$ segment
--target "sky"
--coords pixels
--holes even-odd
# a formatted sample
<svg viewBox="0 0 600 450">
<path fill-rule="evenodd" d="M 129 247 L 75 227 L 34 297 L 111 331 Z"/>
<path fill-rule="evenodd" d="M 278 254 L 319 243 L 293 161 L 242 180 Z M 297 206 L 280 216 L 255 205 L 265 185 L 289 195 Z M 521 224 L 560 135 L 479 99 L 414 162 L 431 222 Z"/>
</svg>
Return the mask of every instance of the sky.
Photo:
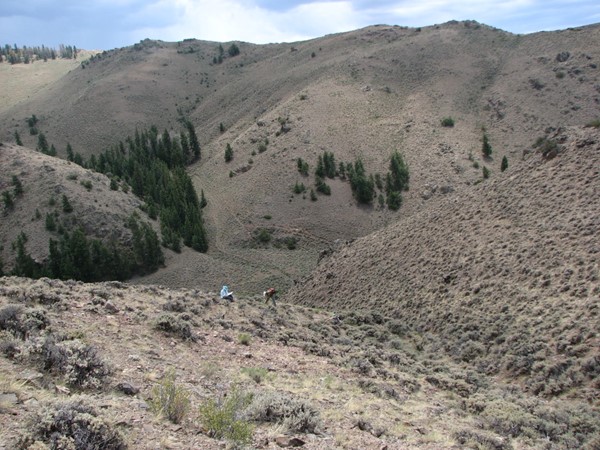
<svg viewBox="0 0 600 450">
<path fill-rule="evenodd" d="M 0 7 L 0 44 L 57 47 L 62 44 L 90 50 L 105 50 L 132 45 L 146 38 L 168 41 L 178 41 L 188 38 L 222 42 L 239 41 L 261 44 L 279 42 L 294 42 L 357 29 L 370 25 L 381 24 L 415 27 L 439 24 L 452 20 L 473 20 L 514 33 L 522 34 L 563 29 L 592 24 L 600 22 L 600 0 L 333 0 L 328 1 L 310 0 L 28 0 L 2 0 Z"/>
</svg>

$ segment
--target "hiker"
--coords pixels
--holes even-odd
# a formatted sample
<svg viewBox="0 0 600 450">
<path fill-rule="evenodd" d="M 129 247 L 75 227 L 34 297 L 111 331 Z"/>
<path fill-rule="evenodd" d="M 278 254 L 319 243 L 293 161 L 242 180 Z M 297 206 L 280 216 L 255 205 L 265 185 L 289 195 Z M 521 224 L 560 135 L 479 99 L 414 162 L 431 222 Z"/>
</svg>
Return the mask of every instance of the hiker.
<svg viewBox="0 0 600 450">
<path fill-rule="evenodd" d="M 223 299 L 224 299 L 228 300 L 232 302 L 234 301 L 233 292 L 231 291 L 229 291 L 229 289 L 227 285 L 223 285 L 223 286 L 220 293 L 220 297 Z"/>
<path fill-rule="evenodd" d="M 265 297 L 265 304 L 268 304 L 269 300 L 271 300 L 275 308 L 276 306 L 277 291 L 273 288 L 272 287 L 263 292 L 263 296 Z"/>
</svg>

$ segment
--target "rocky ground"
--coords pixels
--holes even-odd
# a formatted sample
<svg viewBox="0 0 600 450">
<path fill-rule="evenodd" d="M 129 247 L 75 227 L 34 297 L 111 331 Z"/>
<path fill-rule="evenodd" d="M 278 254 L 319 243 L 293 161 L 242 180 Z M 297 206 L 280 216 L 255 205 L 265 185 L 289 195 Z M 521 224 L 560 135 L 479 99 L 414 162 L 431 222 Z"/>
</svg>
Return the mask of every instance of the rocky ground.
<svg viewBox="0 0 600 450">
<path fill-rule="evenodd" d="M 134 286 L 116 282 L 92 284 L 6 277 L 0 279 L 0 402 L 1 448 L 47 448 L 53 440 L 64 444 L 75 439 L 98 448 L 221 448 L 225 447 L 272 448 L 299 446 L 309 449 L 580 448 L 596 449 L 600 442 L 598 409 L 587 403 L 571 398 L 542 399 L 446 358 L 428 335 L 407 328 L 405 322 L 372 312 L 358 311 L 341 315 L 280 302 L 275 309 L 258 298 L 239 298 L 233 303 L 224 302 L 213 294 L 186 289 L 172 290 L 157 286 Z M 225 411 L 215 423 L 205 411 Z M 160 388 L 179 392 L 178 396 L 161 397 Z M 218 401 L 227 403 L 231 409 L 218 410 Z M 251 438 L 244 443 L 244 429 L 250 430 Z"/>
</svg>

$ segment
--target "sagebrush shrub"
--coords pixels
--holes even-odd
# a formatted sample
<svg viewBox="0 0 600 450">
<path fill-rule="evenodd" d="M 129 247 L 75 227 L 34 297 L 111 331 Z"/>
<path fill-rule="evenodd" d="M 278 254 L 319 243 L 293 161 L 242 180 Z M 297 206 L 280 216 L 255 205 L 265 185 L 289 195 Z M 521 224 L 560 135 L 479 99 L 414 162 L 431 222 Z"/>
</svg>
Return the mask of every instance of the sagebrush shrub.
<svg viewBox="0 0 600 450">
<path fill-rule="evenodd" d="M 190 323 L 182 317 L 169 313 L 163 313 L 156 318 L 154 324 L 154 328 L 169 334 L 176 335 L 186 340 L 194 340 Z"/>
<path fill-rule="evenodd" d="M 319 413 L 313 406 L 288 394 L 274 391 L 257 392 L 253 397 L 252 401 L 246 410 L 246 414 L 249 419 L 260 422 L 272 422 L 280 424 L 291 432 L 315 433 L 321 425 L 321 421 Z"/>
<path fill-rule="evenodd" d="M 252 425 L 248 421 L 244 419 L 244 410 L 248 406 L 252 399 L 252 395 L 243 392 L 236 388 L 232 388 L 226 395 L 221 396 L 216 399 L 208 399 L 199 407 L 199 418 L 204 427 L 208 430 L 208 436 L 219 439 L 226 439 L 242 445 L 250 443 L 253 431 Z"/>
<path fill-rule="evenodd" d="M 70 400 L 66 402 L 59 402 L 45 406 L 32 416 L 29 425 L 29 433 L 21 437 L 16 444 L 17 449 L 26 449 L 35 443 L 41 441 L 52 449 L 123 450 L 127 448 L 124 439 L 118 431 L 113 429 L 111 425 L 101 418 L 91 406 L 86 405 L 80 400 Z"/>
<path fill-rule="evenodd" d="M 172 422 L 176 424 L 180 423 L 190 410 L 190 395 L 188 391 L 182 387 L 177 385 L 175 372 L 171 369 L 156 386 L 152 388 L 152 398 L 150 401 L 150 406 L 152 411 L 157 414 L 165 417 Z"/>
</svg>

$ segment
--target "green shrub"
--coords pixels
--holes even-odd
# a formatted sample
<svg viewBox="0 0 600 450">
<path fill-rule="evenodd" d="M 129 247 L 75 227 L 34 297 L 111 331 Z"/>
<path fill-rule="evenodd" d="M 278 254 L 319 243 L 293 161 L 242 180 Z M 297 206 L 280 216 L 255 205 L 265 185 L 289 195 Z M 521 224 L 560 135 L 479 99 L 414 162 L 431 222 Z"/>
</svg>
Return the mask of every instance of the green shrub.
<svg viewBox="0 0 600 450">
<path fill-rule="evenodd" d="M 310 197 L 311 201 L 317 201 L 317 199 L 318 199 L 316 194 L 314 190 L 312 188 L 310 191 Z"/>
<path fill-rule="evenodd" d="M 250 335 L 249 335 L 246 333 L 241 333 L 238 337 L 238 343 L 245 346 L 249 346 L 251 341 Z"/>
<path fill-rule="evenodd" d="M 267 150 L 267 146 L 264 142 L 260 142 L 262 143 L 259 143 L 257 149 L 258 149 L 258 153 L 262 153 L 266 151 Z"/>
<path fill-rule="evenodd" d="M 402 197 L 400 192 L 396 191 L 391 191 L 387 196 L 387 205 L 390 210 L 396 211 L 401 207 L 402 203 Z"/>
<path fill-rule="evenodd" d="M 265 244 L 270 242 L 272 237 L 271 238 L 271 234 L 269 230 L 265 228 L 261 228 L 257 233 L 256 235 L 256 239 L 261 243 Z"/>
<path fill-rule="evenodd" d="M 447 127 L 453 127 L 454 125 L 454 119 L 451 117 L 444 117 L 441 122 L 442 126 Z"/>
<path fill-rule="evenodd" d="M 600 128 L 600 118 L 596 119 L 595 119 L 589 122 L 584 126 L 588 127 L 595 128 Z"/>
<path fill-rule="evenodd" d="M 83 185 L 89 192 L 92 188 L 92 184 L 91 180 L 82 180 L 81 183 L 82 187 Z"/>
<path fill-rule="evenodd" d="M 326 184 L 322 177 L 316 176 L 315 182 L 315 186 L 317 191 L 326 195 L 331 195 L 331 190 L 330 186 Z"/>
<path fill-rule="evenodd" d="M 241 369 L 241 372 L 251 378 L 255 383 L 259 384 L 268 377 L 268 370 L 262 367 L 246 367 Z"/>
<path fill-rule="evenodd" d="M 501 163 L 501 167 L 500 168 L 501 172 L 504 172 L 508 167 L 508 161 L 506 156 L 503 156 Z"/>
<path fill-rule="evenodd" d="M 483 180 L 484 179 L 488 179 L 490 175 L 490 173 L 489 169 L 485 166 L 483 166 L 482 171 Z"/>
<path fill-rule="evenodd" d="M 92 450 L 96 449 L 111 450 L 125 450 L 127 446 L 121 434 L 108 423 L 100 417 L 92 407 L 84 404 L 81 400 L 71 400 L 64 402 L 57 402 L 43 407 L 29 419 L 29 434 L 20 438 L 17 444 L 17 448 L 26 449 L 40 441 L 52 449 L 81 449 Z"/>
<path fill-rule="evenodd" d="M 202 424 L 206 428 L 208 436 L 218 439 L 226 439 L 233 442 L 238 445 L 246 445 L 250 443 L 252 438 L 253 429 L 251 424 L 243 418 L 244 410 L 251 401 L 252 396 L 242 392 L 236 388 L 232 388 L 226 396 L 222 396 L 217 399 L 209 399 L 202 404 L 199 409 L 199 418 Z"/>
<path fill-rule="evenodd" d="M 170 421 L 176 424 L 180 423 L 189 411 L 190 407 L 190 395 L 188 391 L 182 387 L 177 385 L 175 372 L 171 369 L 165 375 L 161 381 L 152 388 L 152 397 L 149 403 L 151 409 L 155 414 L 160 415 L 166 418 Z"/>
<path fill-rule="evenodd" d="M 296 194 L 300 194 L 305 192 L 306 190 L 304 183 L 300 183 L 296 182 L 293 188 L 293 192 Z"/>
<path fill-rule="evenodd" d="M 47 213 L 45 221 L 45 228 L 49 231 L 55 231 L 56 229 L 56 223 L 54 215 L 54 213 Z"/>
</svg>

